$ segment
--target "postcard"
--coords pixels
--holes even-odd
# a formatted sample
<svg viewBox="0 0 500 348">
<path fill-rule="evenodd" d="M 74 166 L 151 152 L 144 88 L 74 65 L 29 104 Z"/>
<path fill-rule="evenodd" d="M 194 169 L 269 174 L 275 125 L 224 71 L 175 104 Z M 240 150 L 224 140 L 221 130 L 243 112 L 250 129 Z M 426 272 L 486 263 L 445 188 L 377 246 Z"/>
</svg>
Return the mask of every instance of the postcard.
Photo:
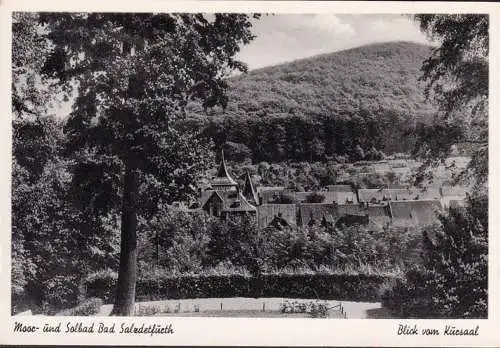
<svg viewBox="0 0 500 348">
<path fill-rule="evenodd" d="M 5 1 L 0 4 L 2 28 L 1 33 L 2 179 L 1 242 L 1 344 L 167 345 L 366 346 L 499 346 L 499 263 L 497 157 L 498 70 L 500 5 L 495 3 L 341 2 L 263 1 L 121 2 Z"/>
</svg>

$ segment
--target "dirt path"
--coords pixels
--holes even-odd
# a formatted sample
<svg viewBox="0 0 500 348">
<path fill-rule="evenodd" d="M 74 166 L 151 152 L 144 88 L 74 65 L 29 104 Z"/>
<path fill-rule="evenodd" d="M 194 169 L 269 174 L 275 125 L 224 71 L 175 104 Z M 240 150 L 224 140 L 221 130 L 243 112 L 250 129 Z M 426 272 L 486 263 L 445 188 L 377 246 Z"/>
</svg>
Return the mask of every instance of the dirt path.
<svg viewBox="0 0 500 348">
<path fill-rule="evenodd" d="M 141 306 L 144 311 L 146 306 L 150 307 L 154 307 L 163 312 L 167 311 L 171 313 L 178 312 L 195 312 L 197 308 L 200 312 L 209 311 L 220 311 L 222 306 L 222 310 L 233 311 L 243 310 L 252 311 L 256 311 L 264 309 L 267 311 L 278 311 L 281 305 L 286 299 L 284 298 L 206 298 L 204 299 L 191 299 L 175 300 L 153 301 L 136 303 L 136 310 L 140 310 Z M 380 303 L 340 301 L 331 300 L 326 302 L 332 307 L 341 303 L 349 319 L 377 318 L 389 318 L 389 314 L 382 308 Z M 96 316 L 108 316 L 112 310 L 112 305 L 104 305 Z M 297 301 L 303 302 L 314 301 L 313 299 L 301 299 Z M 296 299 L 288 299 L 290 302 Z"/>
</svg>

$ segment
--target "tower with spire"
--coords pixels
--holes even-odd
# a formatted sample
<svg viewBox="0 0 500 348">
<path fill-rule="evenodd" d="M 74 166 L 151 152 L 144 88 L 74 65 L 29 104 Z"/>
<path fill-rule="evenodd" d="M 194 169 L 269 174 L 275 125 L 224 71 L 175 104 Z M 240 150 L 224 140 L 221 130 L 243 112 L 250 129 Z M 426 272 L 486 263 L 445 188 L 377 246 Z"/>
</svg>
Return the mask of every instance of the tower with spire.
<svg viewBox="0 0 500 348">
<path fill-rule="evenodd" d="M 234 216 L 250 214 L 255 216 L 257 211 L 256 207 L 248 201 L 246 197 L 240 191 L 238 184 L 229 174 L 224 156 L 223 149 L 221 152 L 221 161 L 215 177 L 211 180 L 211 187 L 204 192 L 200 198 L 199 205 L 202 210 L 209 215 L 220 217 Z M 251 199 L 255 199 L 256 195 L 252 185 L 251 189 L 255 194 Z"/>
<path fill-rule="evenodd" d="M 217 172 L 211 183 L 212 189 L 216 191 L 237 191 L 238 184 L 236 182 L 229 174 L 224 156 L 224 152 L 222 148 L 221 153 L 221 161 Z"/>
</svg>

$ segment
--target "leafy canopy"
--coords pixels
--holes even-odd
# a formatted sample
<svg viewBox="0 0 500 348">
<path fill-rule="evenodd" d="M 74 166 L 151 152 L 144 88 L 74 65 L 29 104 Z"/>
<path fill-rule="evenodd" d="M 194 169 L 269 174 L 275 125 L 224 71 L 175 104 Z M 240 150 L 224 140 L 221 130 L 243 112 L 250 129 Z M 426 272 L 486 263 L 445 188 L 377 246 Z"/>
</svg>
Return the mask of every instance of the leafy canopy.
<svg viewBox="0 0 500 348">
<path fill-rule="evenodd" d="M 438 44 L 430 56 L 422 65 L 423 79 L 427 82 L 426 91 L 427 97 L 436 101 L 439 108 L 439 112 L 431 126 L 430 130 L 424 127 L 420 129 L 418 153 L 429 158 L 429 163 L 436 159 L 442 159 L 450 153 L 452 145 L 460 142 L 472 144 L 474 148 L 472 159 L 467 169 L 459 178 L 464 179 L 470 179 L 480 186 L 487 182 L 488 164 L 488 109 L 489 19 L 488 15 L 461 15 L 436 15 L 420 14 L 415 15 L 415 19 L 419 24 L 422 31 Z"/>
<path fill-rule="evenodd" d="M 195 175 L 203 169 L 210 149 L 208 144 L 200 139 L 198 135 L 177 128 L 176 121 L 184 116 L 184 108 L 189 100 L 200 99 L 204 105 L 222 105 L 226 104 L 227 75 L 234 70 L 246 71 L 246 66 L 234 58 L 241 44 L 249 43 L 252 38 L 248 16 L 237 14 L 217 14 L 210 16 L 199 14 L 173 14 L 83 13 L 61 14 L 46 13 L 41 15 L 41 22 L 47 27 L 47 37 L 54 46 L 43 70 L 46 75 L 59 81 L 67 93 L 76 92 L 75 104 L 65 126 L 68 153 L 79 154 L 79 164 L 93 158 L 93 166 L 118 178 L 123 162 L 171 187 L 170 192 L 176 190 L 188 194 Z M 88 166 L 80 165 L 80 170 L 88 169 Z M 118 161 L 116 166 L 108 165 L 114 161 Z M 103 167 L 102 162 L 109 163 Z"/>
</svg>

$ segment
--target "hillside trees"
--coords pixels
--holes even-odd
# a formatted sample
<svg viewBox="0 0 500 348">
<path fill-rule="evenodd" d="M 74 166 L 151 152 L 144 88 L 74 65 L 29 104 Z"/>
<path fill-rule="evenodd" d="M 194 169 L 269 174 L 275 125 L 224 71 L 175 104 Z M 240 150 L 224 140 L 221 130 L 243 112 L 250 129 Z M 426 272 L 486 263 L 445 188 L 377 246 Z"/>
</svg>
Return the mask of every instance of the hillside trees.
<svg viewBox="0 0 500 348">
<path fill-rule="evenodd" d="M 252 162 L 313 161 L 324 161 L 337 155 L 351 155 L 358 143 L 366 152 L 373 147 L 387 154 L 398 152 L 407 153 L 413 149 L 415 128 L 421 122 L 428 122 L 436 107 L 424 99 L 424 83 L 418 80 L 421 63 L 430 53 L 433 47 L 405 42 L 393 42 L 365 46 L 256 70 L 242 76 L 231 77 L 228 81 L 231 88 L 228 92 L 230 97 L 226 111 L 216 108 L 211 111 L 212 117 L 205 117 L 202 106 L 191 103 L 188 109 L 188 120 L 202 129 L 205 135 L 213 139 L 217 149 L 227 141 L 244 144 L 252 149 Z M 366 61 L 370 61 L 370 69 L 366 68 Z"/>
<path fill-rule="evenodd" d="M 53 48 L 44 69 L 46 75 L 56 79 L 69 90 L 76 88 L 75 104 L 65 127 L 67 138 L 67 151 L 73 155 L 77 163 L 73 169 L 76 177 L 101 182 L 99 195 L 103 213 L 115 208 L 121 213 L 121 239 L 119 275 L 113 315 L 128 315 L 132 312 L 135 295 L 138 215 L 142 213 L 139 198 L 142 189 L 149 184 L 164 185 L 166 193 L 174 193 L 185 198 L 194 193 L 190 185 L 197 174 L 203 170 L 207 163 L 209 148 L 196 134 L 180 133 L 175 121 L 184 115 L 187 102 L 192 99 L 199 99 L 204 107 L 225 106 L 227 85 L 224 79 L 231 70 L 245 71 L 246 66 L 233 58 L 240 46 L 252 40 L 249 16 L 236 14 L 217 14 L 209 19 L 200 14 L 133 14 L 93 13 L 55 14 L 47 13 L 42 16 L 41 22 L 46 25 Z M 93 177 L 81 175 L 93 167 Z M 165 197 L 167 202 L 173 197 Z"/>
</svg>

